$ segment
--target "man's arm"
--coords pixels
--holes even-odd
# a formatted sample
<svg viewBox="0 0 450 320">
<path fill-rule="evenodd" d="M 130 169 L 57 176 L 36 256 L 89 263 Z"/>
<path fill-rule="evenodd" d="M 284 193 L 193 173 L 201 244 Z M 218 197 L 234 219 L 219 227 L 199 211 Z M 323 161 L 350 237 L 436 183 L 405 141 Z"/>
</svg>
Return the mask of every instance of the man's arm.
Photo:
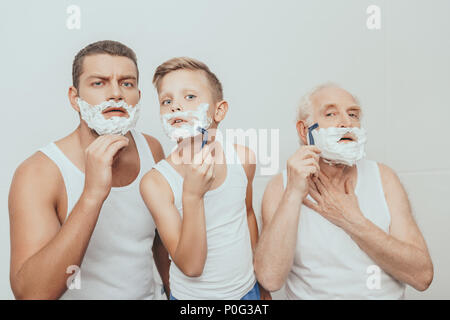
<svg viewBox="0 0 450 320">
<path fill-rule="evenodd" d="M 302 146 L 296 152 L 287 162 L 287 186 L 284 190 L 282 174 L 279 174 L 270 181 L 265 190 L 262 203 L 262 222 L 263 226 L 256 250 L 254 263 L 256 275 L 259 282 L 269 291 L 277 291 L 282 287 L 292 266 L 294 258 L 297 239 L 298 227 L 302 202 L 308 191 L 308 179 L 310 175 L 318 172 L 319 168 L 318 162 L 319 158 L 318 153 L 320 152 L 315 146 Z"/>
<path fill-rule="evenodd" d="M 97 143 L 93 145 L 101 148 L 100 152 L 91 149 L 87 158 L 86 170 L 96 174 L 87 174 L 86 183 L 83 193 L 71 212 L 66 222 L 61 226 L 57 217 L 56 207 L 57 195 L 65 188 L 57 166 L 41 153 L 37 153 L 20 165 L 16 171 L 11 184 L 9 199 L 10 230 L 11 242 L 11 256 L 10 279 L 12 291 L 17 299 L 58 299 L 67 289 L 67 278 L 71 275 L 66 273 L 68 267 L 72 265 L 80 266 L 97 220 L 103 202 L 109 192 L 110 186 L 107 181 L 111 178 L 109 166 L 115 153 L 129 142 L 126 138 L 109 137 L 101 139 L 102 143 Z M 98 162 L 92 159 L 93 154 L 102 161 Z"/>
<path fill-rule="evenodd" d="M 419 291 L 423 291 L 427 289 L 431 283 L 433 278 L 433 265 L 424 239 L 413 217 L 411 210 L 410 203 L 404 188 L 395 172 L 387 166 L 380 164 L 379 167 L 385 196 L 391 216 L 391 222 L 389 234 L 386 233 L 371 222 L 366 221 L 363 228 L 351 236 L 364 252 L 365 252 L 384 270 L 395 278 L 412 286 Z"/>
<path fill-rule="evenodd" d="M 345 193 L 339 192 L 326 176 L 321 175 L 313 180 L 317 187 L 310 187 L 311 196 L 317 201 L 317 205 L 307 201 L 305 203 L 333 223 L 340 227 L 349 234 L 362 250 L 370 256 L 378 266 L 398 280 L 406 283 L 421 291 L 426 290 L 431 283 L 433 276 L 433 265 L 426 244 L 420 231 L 412 216 L 411 209 L 407 195 L 398 177 L 391 169 L 384 165 L 379 165 L 383 189 L 391 217 L 391 222 L 389 235 L 365 217 L 360 210 L 357 198 L 354 192 L 354 186 L 346 180 L 345 185 Z"/>
<path fill-rule="evenodd" d="M 254 254 L 259 236 L 258 227 L 255 214 L 253 207 L 253 182 L 255 174 L 256 168 L 256 156 L 252 150 L 244 146 L 236 144 L 236 149 L 239 157 L 242 164 L 247 177 L 246 202 L 247 221 L 250 235 L 252 250 Z M 259 284 L 261 300 L 272 300 L 270 293 L 263 287 Z"/>
</svg>

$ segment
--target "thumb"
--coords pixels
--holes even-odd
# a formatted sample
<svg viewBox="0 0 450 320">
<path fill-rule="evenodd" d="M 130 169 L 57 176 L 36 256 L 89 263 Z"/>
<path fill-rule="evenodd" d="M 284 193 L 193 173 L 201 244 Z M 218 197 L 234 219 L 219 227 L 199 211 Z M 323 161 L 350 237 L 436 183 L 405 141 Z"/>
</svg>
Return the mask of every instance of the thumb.
<svg viewBox="0 0 450 320">
<path fill-rule="evenodd" d="M 344 187 L 345 185 L 345 190 L 346 194 L 355 194 L 354 190 L 355 188 L 355 186 L 353 182 L 349 177 L 345 182 Z"/>
</svg>

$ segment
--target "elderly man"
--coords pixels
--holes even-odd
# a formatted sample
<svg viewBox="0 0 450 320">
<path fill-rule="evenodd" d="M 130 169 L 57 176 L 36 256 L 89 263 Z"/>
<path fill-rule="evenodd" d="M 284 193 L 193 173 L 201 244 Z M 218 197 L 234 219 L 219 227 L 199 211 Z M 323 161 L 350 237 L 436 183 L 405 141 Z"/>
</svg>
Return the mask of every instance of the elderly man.
<svg viewBox="0 0 450 320">
<path fill-rule="evenodd" d="M 265 190 L 262 206 L 263 229 L 255 254 L 255 269 L 258 280 L 269 291 L 279 290 L 286 281 L 286 294 L 288 299 L 404 299 L 405 283 L 421 291 L 428 289 L 433 277 L 433 267 L 425 241 L 413 218 L 407 194 L 394 171 L 385 165 L 370 160 L 362 159 L 364 155 L 365 132 L 360 123 L 362 113 L 357 101 L 350 93 L 333 84 L 325 84 L 314 89 L 301 100 L 296 126 L 302 145 L 287 162 L 287 169 L 272 179 Z"/>
</svg>

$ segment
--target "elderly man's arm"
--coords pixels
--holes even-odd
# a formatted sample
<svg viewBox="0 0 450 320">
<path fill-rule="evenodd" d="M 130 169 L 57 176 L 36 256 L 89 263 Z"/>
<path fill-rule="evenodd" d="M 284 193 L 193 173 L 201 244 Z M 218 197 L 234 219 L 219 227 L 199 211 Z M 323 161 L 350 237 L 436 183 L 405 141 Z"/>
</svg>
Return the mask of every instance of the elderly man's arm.
<svg viewBox="0 0 450 320">
<path fill-rule="evenodd" d="M 295 253 L 301 204 L 308 192 L 308 178 L 319 171 L 319 150 L 314 146 L 301 146 L 287 162 L 287 181 L 285 190 L 283 184 L 283 178 L 281 174 L 274 177 L 267 186 L 263 197 L 262 208 L 262 232 L 254 254 L 254 266 L 257 279 L 264 288 L 270 291 L 277 291 L 282 287 L 292 266 Z"/>
<path fill-rule="evenodd" d="M 368 254 L 378 266 L 398 280 L 408 284 L 420 291 L 426 290 L 432 282 L 433 276 L 433 265 L 424 239 L 412 215 L 409 201 L 406 193 L 399 179 L 392 169 L 379 163 L 380 172 L 384 193 L 391 217 L 391 222 L 389 234 L 384 231 L 363 216 L 354 193 L 354 186 L 350 186 L 346 181 L 346 194 L 337 195 L 325 177 L 321 176 L 323 180 L 313 179 L 318 188 L 316 189 L 310 188 L 311 195 L 319 202 L 319 206 L 305 200 L 306 204 L 321 214 L 326 218 L 346 231 L 364 252 Z"/>
</svg>

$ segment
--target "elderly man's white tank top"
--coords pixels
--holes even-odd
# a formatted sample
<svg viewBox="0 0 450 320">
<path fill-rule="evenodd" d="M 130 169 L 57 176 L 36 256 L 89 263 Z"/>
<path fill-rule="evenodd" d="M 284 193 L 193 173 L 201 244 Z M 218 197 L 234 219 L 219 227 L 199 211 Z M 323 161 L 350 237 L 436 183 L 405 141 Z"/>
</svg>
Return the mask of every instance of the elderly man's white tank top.
<svg viewBox="0 0 450 320">
<path fill-rule="evenodd" d="M 296 250 L 293 265 L 286 282 L 285 290 L 288 299 L 404 299 L 405 285 L 386 273 L 364 252 L 358 246 L 345 231 L 333 224 L 311 209 L 302 204 L 301 209 Z M 384 196 L 378 164 L 374 161 L 364 159 L 357 162 L 357 184 L 355 190 L 361 210 L 365 217 L 384 231 L 389 234 L 390 218 L 390 213 Z M 286 188 L 287 180 L 287 171 L 283 170 L 283 177 L 284 188 Z M 313 200 L 308 194 L 308 199 Z"/>
<path fill-rule="evenodd" d="M 205 193 L 204 199 L 207 239 L 207 257 L 202 275 L 198 277 L 188 277 L 172 262 L 170 268 L 170 283 L 172 295 L 178 300 L 195 299 L 231 299 L 235 300 L 240 299 L 255 285 L 256 279 L 254 274 L 251 241 L 248 227 L 245 201 L 247 184 L 247 177 L 233 145 L 228 145 L 225 149 L 225 159 L 227 163 L 227 171 L 225 181 L 217 188 Z M 163 160 L 154 166 L 165 178 L 168 182 L 174 195 L 174 203 L 181 216 L 183 215 L 182 200 L 183 178 L 167 161 Z"/>
<path fill-rule="evenodd" d="M 80 288 L 68 289 L 59 299 L 153 299 L 154 293 L 153 261 L 152 246 L 155 233 L 155 225 L 152 217 L 141 197 L 139 189 L 139 184 L 142 176 L 152 168 L 154 161 L 152 154 L 144 136 L 137 132 L 131 131 L 138 150 L 140 161 L 140 171 L 136 179 L 130 184 L 124 187 L 113 187 L 103 205 L 80 268 Z M 67 218 L 80 197 L 84 187 L 84 175 L 64 154 L 54 143 L 50 144 L 40 150 L 52 160 L 58 166 L 63 178 L 67 195 Z"/>
</svg>

